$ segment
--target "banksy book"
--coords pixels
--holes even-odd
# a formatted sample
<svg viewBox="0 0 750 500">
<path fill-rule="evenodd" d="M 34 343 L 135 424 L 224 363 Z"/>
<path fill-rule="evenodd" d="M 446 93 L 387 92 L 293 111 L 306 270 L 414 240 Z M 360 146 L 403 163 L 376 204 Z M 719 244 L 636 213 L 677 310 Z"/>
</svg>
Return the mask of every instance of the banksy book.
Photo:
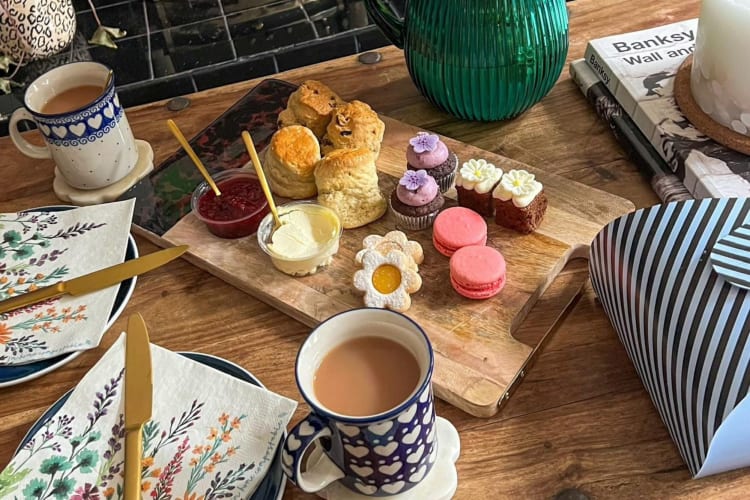
<svg viewBox="0 0 750 500">
<path fill-rule="evenodd" d="M 681 64 L 694 51 L 698 20 L 694 19 L 641 31 L 611 36 L 590 41 L 585 52 L 585 61 L 607 88 L 626 113 L 695 198 L 750 197 L 750 157 L 719 144 L 704 135 L 686 119 L 675 102 L 673 91 L 674 77 Z"/>
<path fill-rule="evenodd" d="M 647 138 L 642 133 L 616 100 L 604 84 L 587 64 L 583 58 L 570 62 L 569 71 L 571 78 L 577 85 L 599 118 L 605 122 L 632 162 L 636 164 L 641 172 L 650 182 L 651 186 L 662 202 L 678 201 L 693 198 L 684 186 L 681 180 L 675 175 Z"/>
</svg>

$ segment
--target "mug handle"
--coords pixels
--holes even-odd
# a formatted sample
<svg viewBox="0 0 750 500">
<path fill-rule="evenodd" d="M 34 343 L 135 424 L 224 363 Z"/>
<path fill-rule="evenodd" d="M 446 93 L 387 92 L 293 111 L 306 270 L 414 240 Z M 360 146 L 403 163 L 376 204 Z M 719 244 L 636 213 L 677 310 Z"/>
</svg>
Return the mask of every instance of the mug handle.
<svg viewBox="0 0 750 500">
<path fill-rule="evenodd" d="M 326 421 L 314 414 L 310 413 L 290 431 L 284 443 L 282 454 L 282 468 L 291 481 L 306 493 L 314 493 L 321 490 L 331 483 L 343 478 L 344 474 L 325 453 L 321 453 L 319 458 L 312 469 L 308 468 L 304 473 L 300 470 L 303 457 L 310 446 L 319 439 L 332 436 L 332 432 Z"/>
<path fill-rule="evenodd" d="M 25 108 L 19 108 L 14 111 L 9 122 L 9 133 L 12 141 L 17 148 L 24 154 L 32 158 L 43 159 L 47 159 L 51 158 L 51 153 L 47 147 L 34 145 L 28 142 L 21 134 L 18 128 L 18 123 L 22 120 L 27 120 L 34 121 L 33 117 Z"/>
</svg>

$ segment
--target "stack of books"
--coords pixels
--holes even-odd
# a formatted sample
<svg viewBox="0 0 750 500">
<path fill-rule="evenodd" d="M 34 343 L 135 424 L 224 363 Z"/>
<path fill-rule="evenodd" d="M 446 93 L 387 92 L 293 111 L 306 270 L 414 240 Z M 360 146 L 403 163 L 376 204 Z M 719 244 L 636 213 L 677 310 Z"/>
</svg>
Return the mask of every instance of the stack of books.
<svg viewBox="0 0 750 500">
<path fill-rule="evenodd" d="M 608 122 L 615 136 L 638 166 L 650 179 L 655 191 L 664 202 L 692 198 L 750 197 L 750 157 L 722 146 L 701 133 L 682 114 L 673 97 L 673 82 L 678 69 L 687 56 L 693 53 L 698 20 L 694 19 L 656 28 L 593 40 L 588 43 L 584 59 L 573 61 L 570 66 L 570 74 L 599 116 Z"/>
</svg>

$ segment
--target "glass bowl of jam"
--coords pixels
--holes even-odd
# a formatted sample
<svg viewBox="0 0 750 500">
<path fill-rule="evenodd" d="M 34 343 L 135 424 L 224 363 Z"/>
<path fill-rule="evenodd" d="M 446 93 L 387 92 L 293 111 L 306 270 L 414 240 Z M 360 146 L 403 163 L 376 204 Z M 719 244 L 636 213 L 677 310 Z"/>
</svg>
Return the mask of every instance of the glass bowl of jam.
<svg viewBox="0 0 750 500">
<path fill-rule="evenodd" d="M 244 169 L 232 169 L 213 174 L 212 177 L 222 195 L 217 197 L 207 182 L 203 181 L 194 190 L 191 200 L 191 208 L 196 217 L 206 224 L 208 230 L 213 234 L 222 238 L 238 238 L 250 235 L 257 231 L 260 221 L 270 211 L 259 181 L 254 173 Z"/>
</svg>

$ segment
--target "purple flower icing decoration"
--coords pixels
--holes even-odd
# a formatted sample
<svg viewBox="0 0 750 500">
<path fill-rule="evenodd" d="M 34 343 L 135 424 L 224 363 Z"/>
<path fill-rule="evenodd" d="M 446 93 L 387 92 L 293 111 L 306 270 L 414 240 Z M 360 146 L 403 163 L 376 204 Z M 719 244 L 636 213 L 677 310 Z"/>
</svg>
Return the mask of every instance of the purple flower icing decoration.
<svg viewBox="0 0 750 500">
<path fill-rule="evenodd" d="M 420 188 L 424 186 L 428 183 L 430 177 L 425 170 L 410 170 L 406 171 L 402 178 L 400 179 L 399 184 L 403 186 L 408 190 L 412 191 L 416 191 Z"/>
<path fill-rule="evenodd" d="M 437 135 L 431 134 L 424 132 L 419 132 L 417 135 L 409 140 L 410 145 L 413 147 L 415 153 L 421 154 L 421 153 L 434 151 L 439 143 L 439 138 Z"/>
</svg>

